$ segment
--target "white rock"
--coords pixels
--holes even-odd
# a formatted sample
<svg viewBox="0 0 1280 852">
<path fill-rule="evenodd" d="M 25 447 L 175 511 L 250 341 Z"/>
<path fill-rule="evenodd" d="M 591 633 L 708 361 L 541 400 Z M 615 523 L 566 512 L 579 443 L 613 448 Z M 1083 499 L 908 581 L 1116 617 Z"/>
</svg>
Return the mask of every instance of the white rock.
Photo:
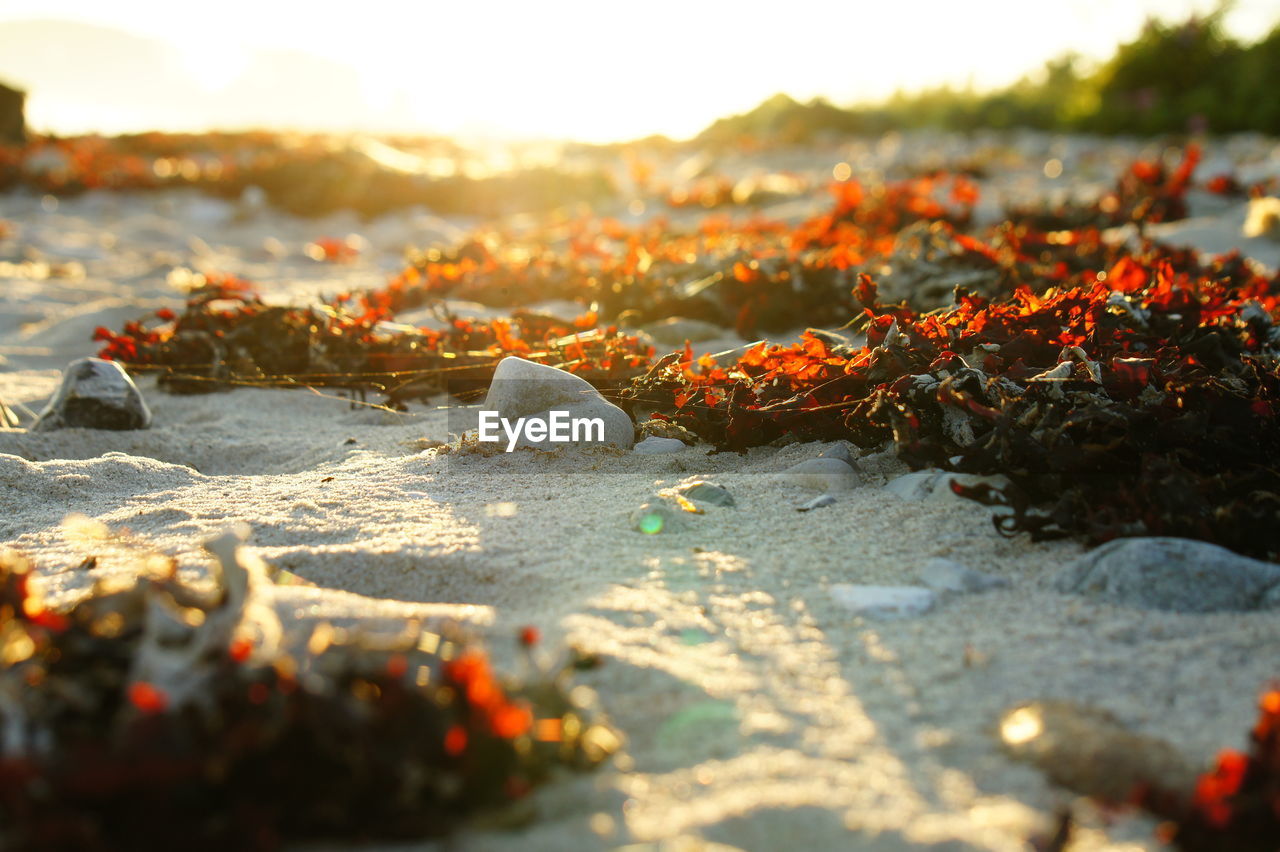
<svg viewBox="0 0 1280 852">
<path fill-rule="evenodd" d="M 139 390 L 122 366 L 115 362 L 96 358 L 85 358 L 72 362 L 65 370 L 61 387 L 31 427 L 33 431 L 48 431 L 64 428 L 85 428 L 115 430 L 145 429 L 151 425 L 152 416 Z"/>
<path fill-rule="evenodd" d="M 580 441 L 580 445 L 598 444 L 629 448 L 634 445 L 634 425 L 626 413 L 602 397 L 596 389 L 583 379 L 568 372 L 509 355 L 498 364 L 482 409 L 497 411 L 500 417 L 514 422 L 518 418 L 547 421 L 551 411 L 566 411 L 570 418 L 600 418 L 604 424 L 604 441 Z M 551 450 L 564 445 L 545 442 L 528 442 L 522 439 L 517 445 Z"/>
<path fill-rule="evenodd" d="M 920 580 L 929 587 L 939 592 L 960 594 L 986 591 L 995 588 L 1009 587 L 1009 582 L 1006 578 L 974 570 L 956 561 L 943 558 L 934 558 L 925 563 L 920 570 Z"/>
<path fill-rule="evenodd" d="M 1280 198 L 1272 197 L 1253 198 L 1249 203 L 1246 221 L 1243 227 L 1243 235 L 1248 238 L 1269 237 L 1280 240 Z"/>
<path fill-rule="evenodd" d="M 904 500 L 916 501 L 925 499 L 932 493 L 935 483 L 944 472 L 936 469 L 928 469 L 909 473 L 896 477 L 885 484 L 884 490 L 897 496 Z"/>
<path fill-rule="evenodd" d="M 805 460 L 789 468 L 778 476 L 785 483 L 829 493 L 847 491 L 856 487 L 861 483 L 861 479 L 851 466 L 837 458 L 820 458 Z"/>
<path fill-rule="evenodd" d="M 955 494 L 951 489 L 951 482 L 970 487 L 980 484 L 986 484 L 999 488 L 1009 485 L 1009 479 L 1003 475 L 985 476 L 971 474 L 947 472 L 937 469 L 927 469 L 902 475 L 886 483 L 884 489 L 905 500 L 916 501 L 929 499 L 936 500 L 964 499 Z M 1010 511 L 1004 507 L 991 507 L 997 511 Z"/>
<path fill-rule="evenodd" d="M 905 617 L 921 615 L 933 608 L 937 599 L 935 591 L 919 586 L 891 586 L 844 584 L 837 584 L 830 587 L 830 593 L 834 602 L 856 614 L 877 617 Z"/>
<path fill-rule="evenodd" d="M 676 453 L 681 452 L 688 446 L 678 439 L 650 436 L 636 444 L 633 451 L 638 454 L 652 455 Z"/>
</svg>

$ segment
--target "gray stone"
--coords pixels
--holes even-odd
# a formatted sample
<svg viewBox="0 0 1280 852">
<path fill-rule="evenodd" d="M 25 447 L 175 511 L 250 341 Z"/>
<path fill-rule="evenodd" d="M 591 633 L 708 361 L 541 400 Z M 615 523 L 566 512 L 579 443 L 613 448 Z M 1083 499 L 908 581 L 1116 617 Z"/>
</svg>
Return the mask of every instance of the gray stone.
<svg viewBox="0 0 1280 852">
<path fill-rule="evenodd" d="M 571 418 L 600 418 L 604 423 L 604 441 L 579 441 L 581 445 L 601 444 L 630 449 L 634 443 L 634 426 L 629 416 L 621 409 L 604 399 L 594 387 L 581 378 L 568 372 L 509 355 L 498 364 L 482 409 L 497 411 L 500 417 L 513 421 L 522 417 L 534 420 L 548 420 L 552 411 L 566 411 Z M 533 443 L 522 440 L 516 445 L 548 449 L 554 449 L 564 444 Z"/>
<path fill-rule="evenodd" d="M 831 458 L 841 460 L 851 467 L 857 468 L 847 443 L 842 440 L 833 444 L 822 452 L 818 458 Z"/>
<path fill-rule="evenodd" d="M 920 570 L 920 579 L 924 584 L 938 592 L 956 594 L 981 592 L 996 588 L 1002 588 L 1010 586 L 1009 579 L 972 569 L 956 561 L 943 558 L 934 558 L 925 563 Z"/>
<path fill-rule="evenodd" d="M 932 590 L 918 586 L 890 586 L 847 584 L 835 584 L 829 589 L 833 601 L 843 608 L 860 615 L 887 618 L 917 616 L 929 611 L 936 603 L 936 595 Z"/>
<path fill-rule="evenodd" d="M 71 363 L 64 373 L 62 384 L 53 398 L 32 426 L 32 431 L 48 431 L 64 428 L 84 428 L 114 430 L 144 429 L 151 425 L 152 416 L 139 390 L 122 366 L 115 362 L 96 358 L 84 358 Z"/>
<path fill-rule="evenodd" d="M 1050 581 L 1058 591 L 1100 598 L 1140 608 L 1181 612 L 1243 611 L 1280 605 L 1280 566 L 1247 558 L 1215 545 L 1190 539 L 1150 537 L 1122 539 L 1105 544 L 1081 556 L 1056 573 Z"/>
<path fill-rule="evenodd" d="M 785 483 L 828 493 L 847 491 L 857 487 L 862 481 L 852 466 L 839 459 L 822 457 L 804 461 L 789 468 L 778 476 Z"/>
<path fill-rule="evenodd" d="M 676 453 L 681 452 L 687 448 L 686 444 L 678 439 L 650 436 L 637 443 L 632 451 L 637 454 L 654 455 Z"/>
<path fill-rule="evenodd" d="M 677 494 L 695 502 L 718 506 L 736 506 L 736 501 L 729 491 L 716 483 L 697 477 L 693 477 L 684 481 L 672 490 Z"/>
</svg>

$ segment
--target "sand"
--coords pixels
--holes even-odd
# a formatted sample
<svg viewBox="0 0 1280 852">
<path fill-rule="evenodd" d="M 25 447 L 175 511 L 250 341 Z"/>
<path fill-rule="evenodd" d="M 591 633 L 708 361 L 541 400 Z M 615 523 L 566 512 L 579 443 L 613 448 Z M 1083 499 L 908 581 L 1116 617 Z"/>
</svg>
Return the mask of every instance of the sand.
<svg viewBox="0 0 1280 852">
<path fill-rule="evenodd" d="M 533 795 L 536 819 L 519 828 L 470 828 L 454 839 L 411 848 L 522 850 L 668 849 L 1026 849 L 1028 835 L 1047 830 L 1057 806 L 1074 803 L 1083 826 L 1076 849 L 1156 848 L 1148 818 L 1100 811 L 1002 754 L 994 730 L 1000 712 L 1027 699 L 1071 699 L 1108 710 L 1134 731 L 1171 740 L 1195 763 L 1206 764 L 1221 748 L 1242 746 L 1262 686 L 1280 674 L 1280 621 L 1274 613 L 1190 615 L 1141 611 L 1054 593 L 1044 579 L 1082 547 L 999 536 L 985 508 L 956 498 L 908 502 L 881 487 L 907 469 L 886 451 L 862 460 L 866 483 L 827 508 L 794 511 L 815 493 L 781 483 L 774 474 L 821 451 L 806 443 L 716 456 L 705 447 L 647 457 L 610 449 L 489 455 L 443 451 L 423 441 L 447 441 L 452 421 L 446 397 L 394 413 L 307 391 L 245 389 L 203 396 L 169 396 L 141 378 L 155 426 L 139 432 L 0 430 L 0 540 L 37 558 L 45 590 L 57 603 L 75 600 L 99 577 L 126 570 L 126 559 L 109 552 L 90 570 L 78 566 L 92 547 L 62 529 L 63 517 L 76 512 L 128 530 L 178 557 L 193 579 L 207 570 L 199 542 L 236 521 L 249 523 L 258 554 L 316 585 L 279 591 L 287 605 L 356 616 L 444 613 L 476 625 L 501 665 L 512 665 L 517 627 L 539 626 L 548 654 L 568 643 L 602 655 L 606 665 L 581 677 L 628 742 L 617 762 L 591 774 L 561 778 Z M 179 302 L 184 269 L 220 269 L 252 277 L 283 300 L 381 284 L 405 244 L 446 244 L 468 226 L 414 211 L 363 224 L 343 215 L 315 222 L 176 192 L 157 195 L 92 194 L 54 206 L 32 197 L 0 197 L 0 217 L 16 224 L 17 235 L 1 245 L 0 398 L 29 419 L 52 393 L 67 361 L 94 353 L 91 330 Z M 913 584 L 923 563 L 940 555 L 1009 579 L 1011 587 L 948 599 L 923 617 L 895 619 L 856 618 L 833 601 L 829 588 L 842 583 Z M 656 489 L 693 474 L 711 474 L 736 497 L 737 507 L 712 508 L 683 531 L 648 537 L 630 529 L 627 515 Z M 1213 251 L 1239 247 L 1273 267 L 1280 259 L 1275 243 L 1240 238 L 1244 203 L 1208 199 L 1162 234 Z M 317 264 L 301 254 L 308 239 L 359 232 L 371 247 L 352 265 Z M 1280 160 L 1256 139 L 1247 163 L 1257 171 Z M 1069 147 L 1105 159 L 1112 147 L 1071 139 Z"/>
</svg>

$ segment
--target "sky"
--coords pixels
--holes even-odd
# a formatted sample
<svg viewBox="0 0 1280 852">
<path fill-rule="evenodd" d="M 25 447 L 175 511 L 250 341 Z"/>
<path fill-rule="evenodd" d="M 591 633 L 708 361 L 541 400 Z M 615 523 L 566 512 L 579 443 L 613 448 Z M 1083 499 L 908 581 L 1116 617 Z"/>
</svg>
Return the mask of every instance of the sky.
<svg viewBox="0 0 1280 852">
<path fill-rule="evenodd" d="M 519 1 L 350 0 L 341 4 L 230 0 L 200 3 L 123 0 L 0 0 L 0 78 L 28 88 L 28 123 L 39 130 L 67 133 L 295 126 L 302 129 L 438 133 L 477 138 L 564 138 L 603 143 L 662 133 L 678 138 L 694 135 L 716 118 L 744 111 L 780 91 L 802 100 L 821 95 L 840 105 L 878 100 L 895 92 L 942 84 L 991 88 L 1007 84 L 1069 50 L 1099 60 L 1137 33 L 1148 15 L 1177 20 L 1214 8 L 1216 0 L 844 0 L 772 0 L 768 2 L 704 0 L 531 0 Z M 1280 20 L 1279 0 L 1237 0 L 1225 22 L 1230 33 L 1245 40 L 1259 39 Z"/>
</svg>

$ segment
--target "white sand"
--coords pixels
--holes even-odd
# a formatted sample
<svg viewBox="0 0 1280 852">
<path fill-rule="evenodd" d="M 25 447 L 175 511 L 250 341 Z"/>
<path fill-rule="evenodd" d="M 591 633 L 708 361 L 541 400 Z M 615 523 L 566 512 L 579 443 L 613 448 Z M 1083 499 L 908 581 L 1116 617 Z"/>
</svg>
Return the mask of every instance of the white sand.
<svg viewBox="0 0 1280 852">
<path fill-rule="evenodd" d="M 87 551 L 59 528 L 73 511 L 128 529 L 180 557 L 194 577 L 204 569 L 198 542 L 234 521 L 247 521 L 262 557 L 321 586 L 287 591 L 297 605 L 351 614 L 449 613 L 486 631 L 500 663 L 511 663 L 514 629 L 537 624 L 551 650 L 568 641 L 604 656 L 606 666 L 582 676 L 628 741 L 619 765 L 552 783 L 533 796 L 539 817 L 518 831 L 473 828 L 441 848 L 524 850 L 606 849 L 639 842 L 667 849 L 934 848 L 1020 850 L 1071 795 L 1003 756 L 992 732 L 999 713 L 1020 700 L 1063 698 L 1105 707 L 1138 732 L 1170 739 L 1199 764 L 1244 741 L 1262 685 L 1280 675 L 1280 620 L 1273 614 L 1177 615 L 1098 604 L 1046 591 L 1043 575 L 1080 551 L 1079 545 L 1001 538 L 982 507 L 957 499 L 907 503 L 879 487 L 906 468 L 886 454 L 864 460 L 868 483 L 820 511 L 795 512 L 813 493 L 781 485 L 770 475 L 819 452 L 809 444 L 756 450 L 744 457 L 692 449 L 672 456 L 640 456 L 609 450 L 554 454 L 449 455 L 419 450 L 418 438 L 446 438 L 446 411 L 421 404 L 401 416 L 302 391 L 241 390 L 204 396 L 169 396 L 141 380 L 156 425 L 142 432 L 0 430 L 0 539 L 38 559 L 48 593 L 65 602 L 123 563 L 107 554 L 91 572 L 77 568 Z M 43 212 L 38 199 L 0 197 L 0 216 L 18 225 L 16 238 L 0 244 L 0 257 L 15 261 L 32 245 L 48 263 L 81 263 L 83 276 L 32 281 L 30 265 L 6 267 L 0 327 L 0 400 L 39 410 L 68 360 L 93 353 L 90 330 L 181 299 L 166 277 L 174 265 L 237 271 L 291 297 L 380 284 L 404 243 L 451 239 L 453 226 L 418 214 L 391 216 L 367 226 L 342 217 L 311 223 L 268 212 L 235 222 L 235 205 L 170 193 L 138 197 L 91 195 Z M 923 617 L 880 621 L 852 617 L 833 602 L 827 589 L 837 583 L 913 584 L 923 563 L 938 555 L 1011 579 L 1011 588 L 951 599 Z M 711 508 L 682 532 L 647 537 L 628 528 L 627 516 L 656 486 L 694 473 L 712 474 L 737 497 L 737 508 Z M 1105 816 L 1084 803 L 1080 849 L 1154 848 L 1149 819 Z M 1169 232 L 1213 250 L 1238 245 L 1242 203 L 1211 210 Z M 369 239 L 374 250 L 352 266 L 317 265 L 299 255 L 307 239 L 355 231 Z M 261 250 L 267 236 L 282 240 L 290 254 L 280 261 Z"/>
</svg>

